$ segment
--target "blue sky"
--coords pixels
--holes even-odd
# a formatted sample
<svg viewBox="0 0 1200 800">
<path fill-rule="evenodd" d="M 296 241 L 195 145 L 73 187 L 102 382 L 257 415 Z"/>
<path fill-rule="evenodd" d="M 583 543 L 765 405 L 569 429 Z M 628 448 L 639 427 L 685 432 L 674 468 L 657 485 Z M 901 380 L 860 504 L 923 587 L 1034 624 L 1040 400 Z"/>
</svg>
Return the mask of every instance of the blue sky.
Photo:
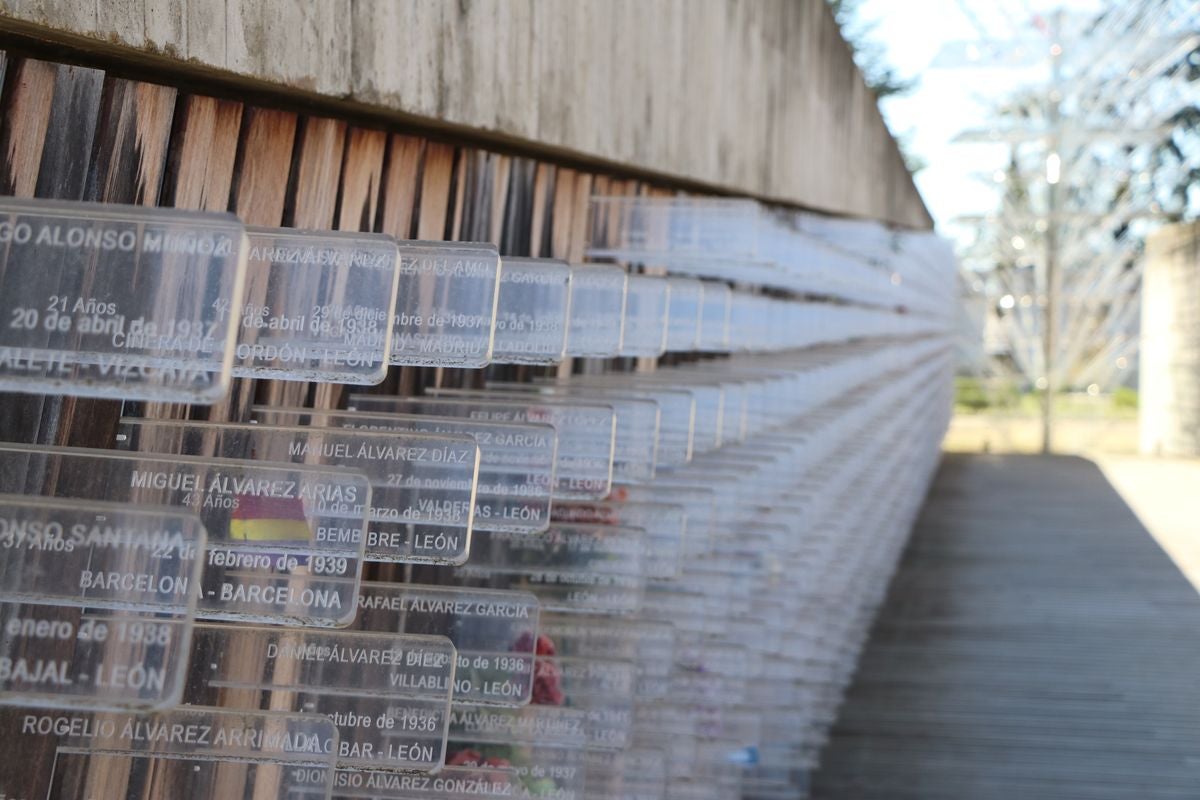
<svg viewBox="0 0 1200 800">
<path fill-rule="evenodd" d="M 1049 46 L 1051 40 L 1035 26 L 1035 16 L 1048 17 L 1055 9 L 1094 10 L 1100 5 L 1094 0 L 864 0 L 860 12 L 862 20 L 878 22 L 872 37 L 885 46 L 889 62 L 904 76 L 917 76 L 921 82 L 910 95 L 885 100 L 881 108 L 894 134 L 908 137 L 911 149 L 929 164 L 917 177 L 917 184 L 943 235 L 955 235 L 953 219 L 960 214 L 984 214 L 995 208 L 997 193 L 988 177 L 1007 163 L 1008 147 L 994 144 L 951 144 L 951 140 L 964 129 L 986 126 L 986 99 L 1004 96 L 1022 85 L 1045 80 L 1048 60 L 1035 49 Z M 947 46 L 969 56 L 976 54 L 991 66 L 966 66 L 966 58 L 951 59 Z M 1025 54 L 998 42 L 1027 42 Z M 1000 62 L 987 54 L 999 54 Z"/>
</svg>

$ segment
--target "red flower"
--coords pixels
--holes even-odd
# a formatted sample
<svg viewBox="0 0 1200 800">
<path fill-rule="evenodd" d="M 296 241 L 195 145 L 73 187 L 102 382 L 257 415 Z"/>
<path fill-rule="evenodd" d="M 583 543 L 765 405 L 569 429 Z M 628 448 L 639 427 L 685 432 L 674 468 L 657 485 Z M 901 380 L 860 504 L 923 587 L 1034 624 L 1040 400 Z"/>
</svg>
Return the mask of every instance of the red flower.
<svg viewBox="0 0 1200 800">
<path fill-rule="evenodd" d="M 531 703 L 538 705 L 562 706 L 566 700 L 561 684 L 561 671 L 557 664 L 550 658 L 537 658 L 535 665 L 534 683 Z"/>
<path fill-rule="evenodd" d="M 518 638 L 511 647 L 511 652 L 528 652 L 532 648 L 537 656 L 553 656 L 557 654 L 556 646 L 551 638 L 545 635 L 537 635 L 536 642 L 532 641 L 532 634 L 528 632 L 524 632 Z"/>
<path fill-rule="evenodd" d="M 446 766 L 477 766 L 484 762 L 482 754 L 477 751 L 470 749 L 466 749 L 455 753 L 449 756 L 446 761 Z"/>
</svg>

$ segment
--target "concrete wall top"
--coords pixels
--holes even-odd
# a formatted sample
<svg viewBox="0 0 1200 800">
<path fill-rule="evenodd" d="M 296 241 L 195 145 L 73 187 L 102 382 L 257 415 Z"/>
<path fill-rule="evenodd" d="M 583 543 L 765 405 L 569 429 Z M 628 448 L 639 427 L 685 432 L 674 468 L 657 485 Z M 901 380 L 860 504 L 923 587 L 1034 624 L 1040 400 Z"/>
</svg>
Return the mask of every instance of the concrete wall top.
<svg viewBox="0 0 1200 800">
<path fill-rule="evenodd" d="M 0 29 L 149 63 L 167 63 L 253 86 L 322 97 L 511 144 L 540 148 L 573 158 L 827 212 L 878 219 L 906 227 L 928 228 L 932 220 L 823 0 L 277 0 L 0 0 Z"/>
</svg>

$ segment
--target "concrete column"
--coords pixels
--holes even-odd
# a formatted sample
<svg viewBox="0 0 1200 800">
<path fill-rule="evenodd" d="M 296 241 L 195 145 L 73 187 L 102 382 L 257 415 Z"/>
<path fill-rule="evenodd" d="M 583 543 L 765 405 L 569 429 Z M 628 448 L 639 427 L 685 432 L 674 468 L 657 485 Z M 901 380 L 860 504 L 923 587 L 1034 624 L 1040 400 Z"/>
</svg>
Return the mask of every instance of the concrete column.
<svg viewBox="0 0 1200 800">
<path fill-rule="evenodd" d="M 1139 370 L 1140 390 L 1140 436 L 1142 453 L 1159 455 L 1193 457 L 1200 456 L 1200 222 L 1167 226 L 1147 238 L 1144 262 Z"/>
</svg>

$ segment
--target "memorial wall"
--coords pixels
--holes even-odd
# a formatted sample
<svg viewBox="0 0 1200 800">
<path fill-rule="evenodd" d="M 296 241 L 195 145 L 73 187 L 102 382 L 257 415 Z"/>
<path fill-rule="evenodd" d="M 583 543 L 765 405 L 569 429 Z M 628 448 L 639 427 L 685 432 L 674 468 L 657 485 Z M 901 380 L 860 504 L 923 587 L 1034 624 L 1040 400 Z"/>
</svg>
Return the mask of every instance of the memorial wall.
<svg viewBox="0 0 1200 800">
<path fill-rule="evenodd" d="M 947 245 L 929 232 L 704 193 L 630 169 L 420 132 L 386 118 L 341 117 L 296 104 L 294 95 L 235 97 L 214 83 L 152 81 L 142 61 L 104 70 L 11 48 L 0 97 L 0 689 L 0 797 L 136 799 L 703 800 L 800 798 L 933 470 L 950 406 L 955 262 Z"/>
</svg>

